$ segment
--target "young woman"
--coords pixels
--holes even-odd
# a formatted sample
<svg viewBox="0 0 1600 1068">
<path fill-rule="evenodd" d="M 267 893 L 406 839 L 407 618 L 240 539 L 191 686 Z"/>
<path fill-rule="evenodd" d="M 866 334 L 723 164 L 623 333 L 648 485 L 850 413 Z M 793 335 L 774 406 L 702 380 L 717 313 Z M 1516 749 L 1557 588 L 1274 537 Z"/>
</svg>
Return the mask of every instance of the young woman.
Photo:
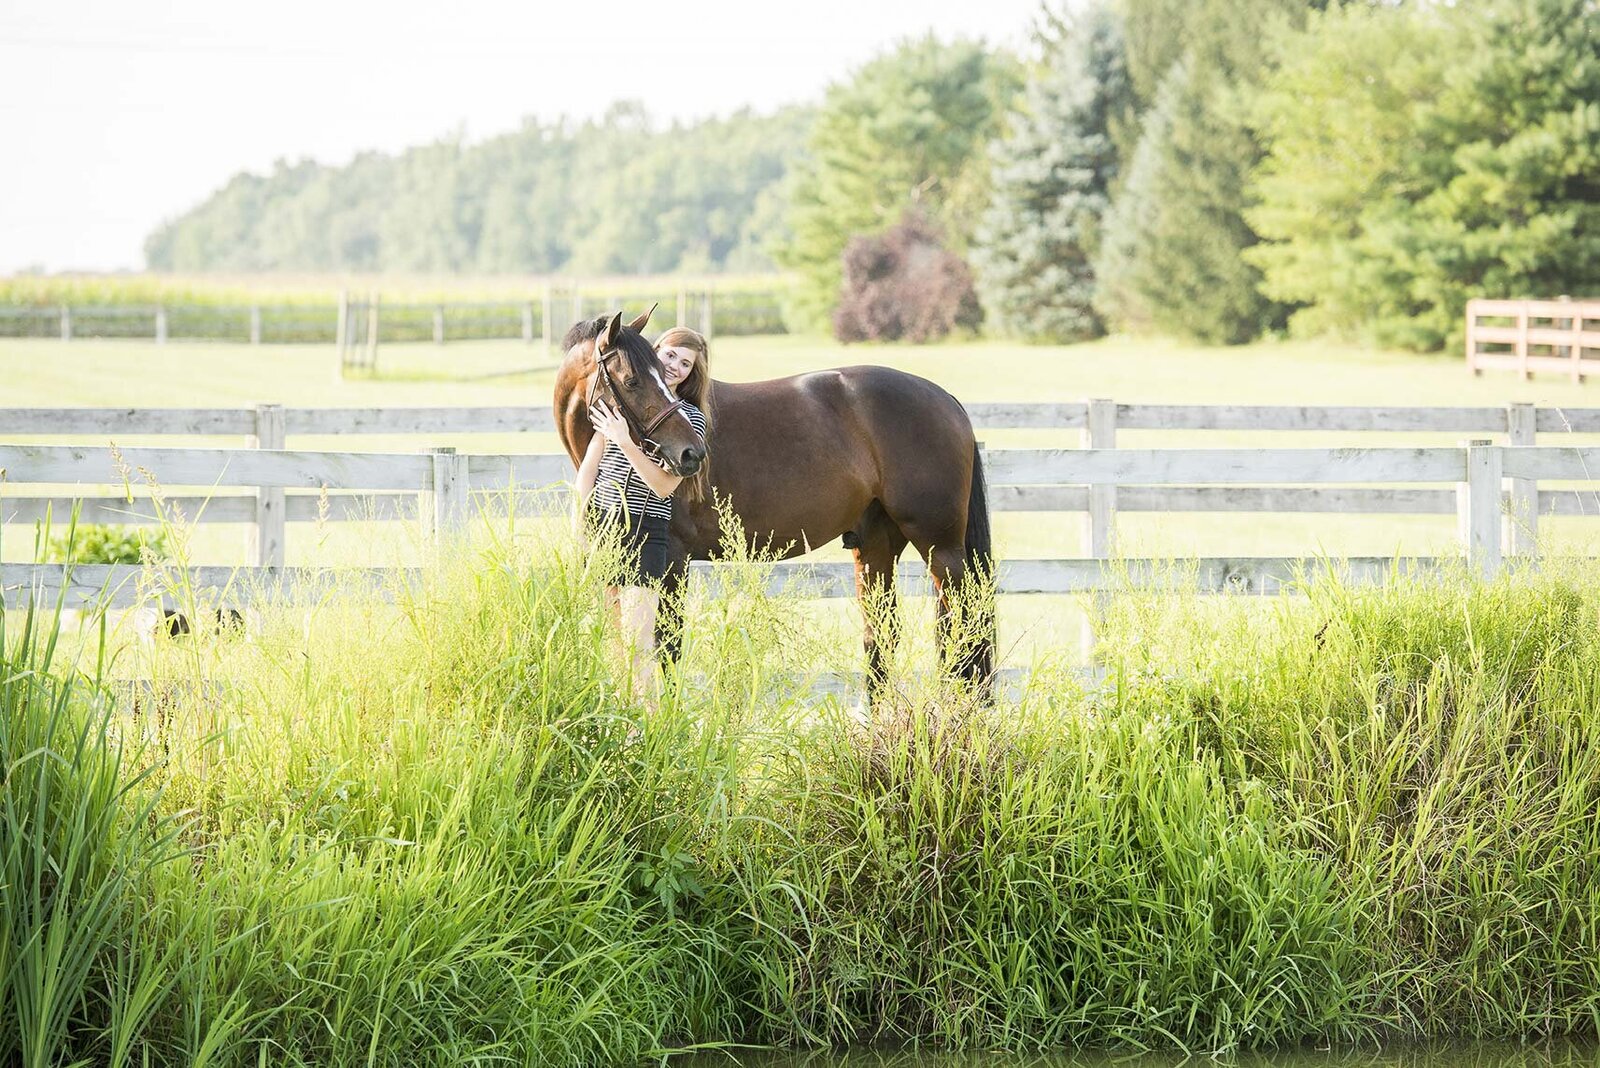
<svg viewBox="0 0 1600 1068">
<path fill-rule="evenodd" d="M 631 436 L 625 418 L 602 399 L 591 408 L 590 416 L 595 432 L 577 474 L 581 515 L 590 527 L 613 526 L 620 531 L 624 557 L 622 586 L 608 588 L 608 601 L 624 642 L 636 694 L 653 701 L 655 688 L 654 628 L 658 602 L 656 586 L 667 571 L 667 529 L 675 499 L 702 500 L 708 495 L 709 463 L 687 482 L 647 456 Z M 666 385 L 687 402 L 683 409 L 693 426 L 708 442 L 711 419 L 708 345 L 703 335 L 681 326 L 664 332 L 654 345 Z"/>
</svg>

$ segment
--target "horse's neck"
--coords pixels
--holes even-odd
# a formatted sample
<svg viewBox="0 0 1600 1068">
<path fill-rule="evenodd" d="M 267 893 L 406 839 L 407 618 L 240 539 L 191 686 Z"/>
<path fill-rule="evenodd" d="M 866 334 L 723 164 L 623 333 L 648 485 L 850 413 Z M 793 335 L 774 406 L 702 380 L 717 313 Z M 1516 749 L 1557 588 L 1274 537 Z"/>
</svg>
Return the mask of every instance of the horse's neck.
<svg viewBox="0 0 1600 1068">
<path fill-rule="evenodd" d="M 558 426 L 558 436 L 576 463 L 586 449 L 593 432 L 587 413 L 587 385 L 595 369 L 592 343 L 570 350 L 557 371 L 555 391 L 555 407 Z"/>
<path fill-rule="evenodd" d="M 581 404 L 588 383 L 596 369 L 592 343 L 576 347 L 567 354 L 557 371 L 556 378 L 557 402 L 564 409 L 569 409 L 575 396 Z"/>
</svg>

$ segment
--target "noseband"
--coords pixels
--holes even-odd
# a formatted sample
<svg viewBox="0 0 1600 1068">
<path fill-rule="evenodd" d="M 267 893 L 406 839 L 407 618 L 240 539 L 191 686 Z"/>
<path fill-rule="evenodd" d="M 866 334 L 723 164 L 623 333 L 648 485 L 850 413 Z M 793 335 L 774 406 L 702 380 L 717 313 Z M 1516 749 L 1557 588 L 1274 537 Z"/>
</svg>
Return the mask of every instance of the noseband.
<svg viewBox="0 0 1600 1068">
<path fill-rule="evenodd" d="M 590 403 L 593 403 L 595 392 L 594 386 L 603 383 L 606 391 L 623 416 L 630 429 L 647 455 L 658 458 L 662 455 L 660 445 L 650 437 L 673 413 L 688 403 L 683 399 L 675 397 L 672 403 L 646 425 L 633 413 L 616 388 L 607 366 L 608 361 L 622 351 L 617 347 L 596 356 L 597 375 L 590 391 Z"/>
</svg>

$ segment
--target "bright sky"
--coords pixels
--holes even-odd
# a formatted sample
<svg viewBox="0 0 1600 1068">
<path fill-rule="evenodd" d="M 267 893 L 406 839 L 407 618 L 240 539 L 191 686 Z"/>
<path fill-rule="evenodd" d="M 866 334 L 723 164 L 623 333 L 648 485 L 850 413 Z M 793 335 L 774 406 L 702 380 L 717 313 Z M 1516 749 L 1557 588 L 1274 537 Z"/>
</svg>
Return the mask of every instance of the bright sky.
<svg viewBox="0 0 1600 1068">
<path fill-rule="evenodd" d="M 474 141 L 515 128 L 523 115 L 594 117 L 615 99 L 641 99 L 660 122 L 819 99 L 825 87 L 901 38 L 929 32 L 1024 47 L 1041 0 L 806 0 L 785 5 L 752 0 L 454 0 L 274 0 L 273 4 L 214 0 L 0 0 L 0 274 L 38 265 L 48 270 L 141 268 L 143 239 L 159 223 L 192 207 L 241 170 L 264 171 L 279 157 L 342 163 L 364 149 L 395 151 L 461 129 Z"/>
</svg>

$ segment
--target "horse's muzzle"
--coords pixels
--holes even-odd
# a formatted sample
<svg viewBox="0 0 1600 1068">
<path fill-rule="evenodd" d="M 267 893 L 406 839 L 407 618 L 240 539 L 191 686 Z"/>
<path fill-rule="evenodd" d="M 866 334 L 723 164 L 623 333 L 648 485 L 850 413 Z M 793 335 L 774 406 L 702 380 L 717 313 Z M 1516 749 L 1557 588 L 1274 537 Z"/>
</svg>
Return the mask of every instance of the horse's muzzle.
<svg viewBox="0 0 1600 1068">
<path fill-rule="evenodd" d="M 673 464 L 676 469 L 676 473 L 685 478 L 694 476 L 701 469 L 706 457 L 706 450 L 700 447 L 691 445 L 684 448 L 678 457 L 673 458 Z"/>
</svg>

